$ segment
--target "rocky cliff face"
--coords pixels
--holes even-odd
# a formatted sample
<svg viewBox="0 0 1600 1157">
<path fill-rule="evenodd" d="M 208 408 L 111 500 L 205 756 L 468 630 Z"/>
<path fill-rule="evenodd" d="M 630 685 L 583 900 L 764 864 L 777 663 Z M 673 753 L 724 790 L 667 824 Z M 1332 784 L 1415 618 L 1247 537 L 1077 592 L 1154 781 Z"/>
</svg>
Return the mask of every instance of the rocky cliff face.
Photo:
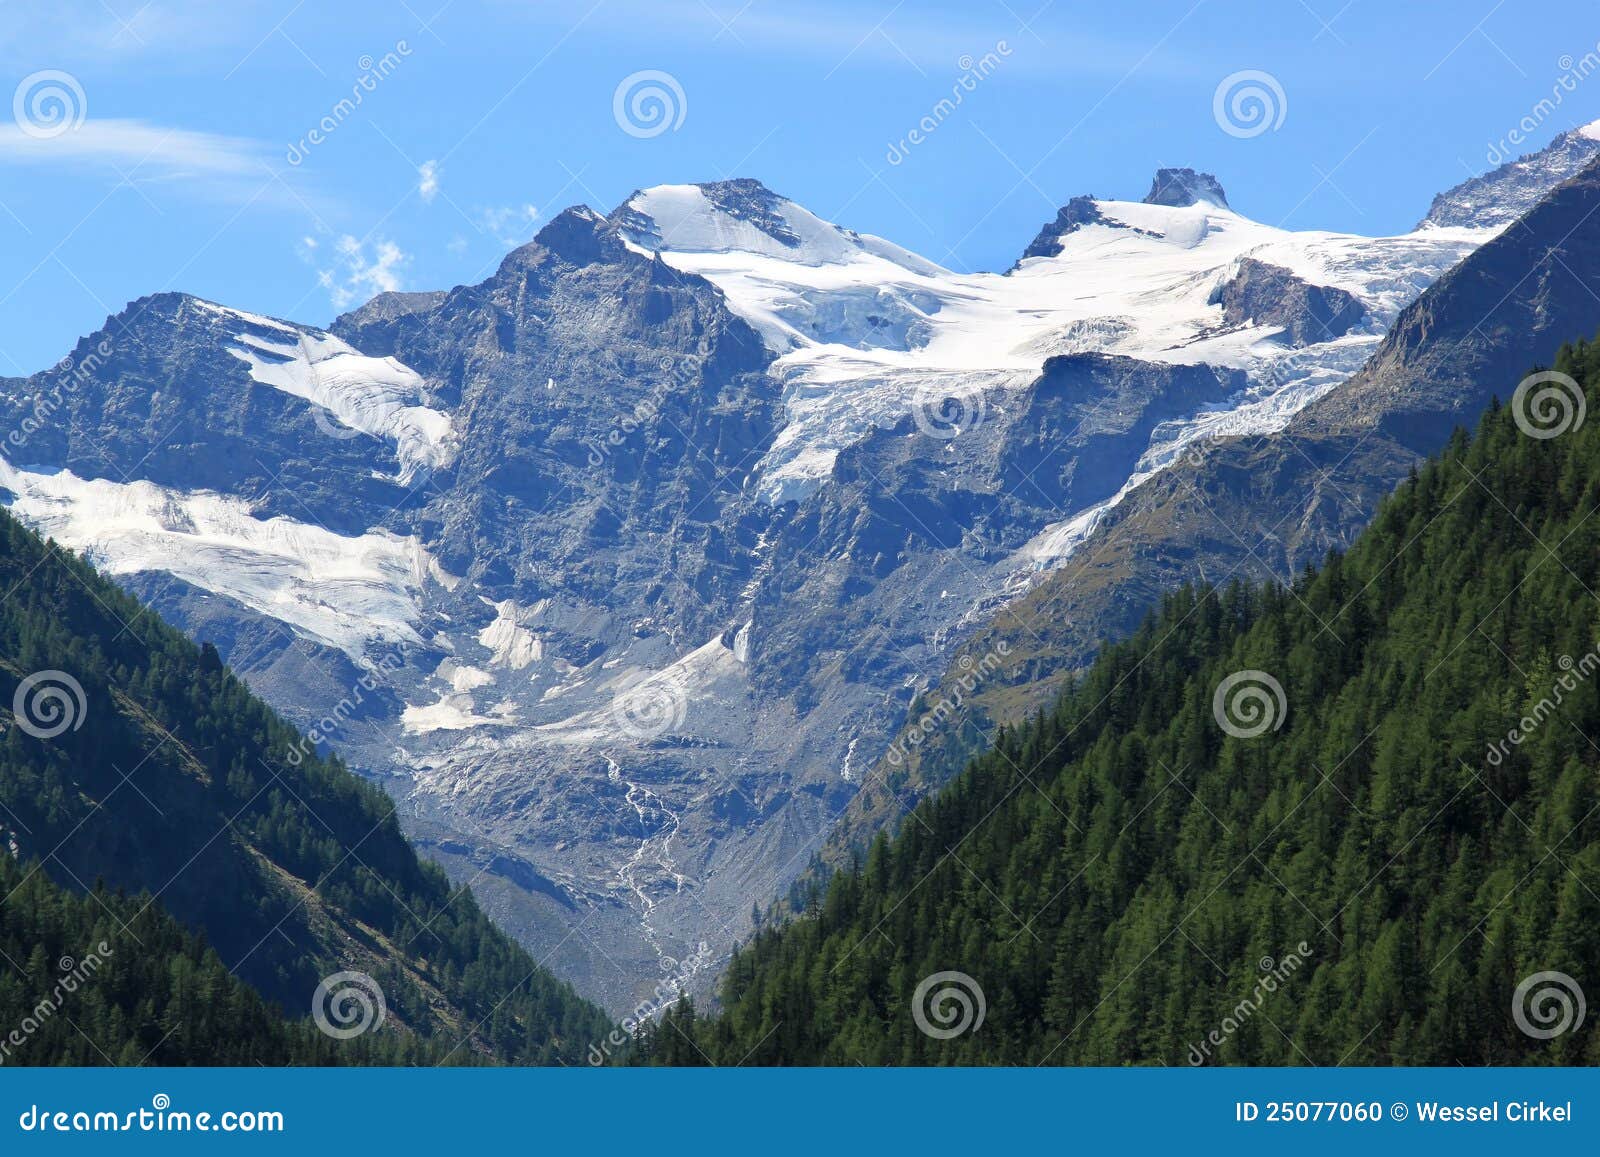
<svg viewBox="0 0 1600 1157">
<path fill-rule="evenodd" d="M 1553 186 L 1573 176 L 1591 160 L 1600 146 L 1600 122 L 1562 132 L 1545 148 L 1499 164 L 1496 168 L 1438 195 L 1419 227 L 1456 227 L 1474 223 L 1485 226 L 1506 227 L 1533 208 Z"/>
<path fill-rule="evenodd" d="M 1219 181 L 1210 173 L 1198 172 L 1191 168 L 1165 168 L 1158 170 L 1143 203 L 1179 207 L 1205 203 L 1224 208 L 1228 207 L 1226 195 Z"/>
<path fill-rule="evenodd" d="M 1352 294 L 1330 287 L 1308 285 L 1287 270 L 1248 257 L 1239 263 L 1239 272 L 1216 292 L 1215 301 L 1223 307 L 1223 326 L 1233 327 L 1251 324 L 1280 327 L 1291 344 L 1303 345 L 1340 338 L 1358 325 L 1365 317 L 1365 307 Z"/>
</svg>

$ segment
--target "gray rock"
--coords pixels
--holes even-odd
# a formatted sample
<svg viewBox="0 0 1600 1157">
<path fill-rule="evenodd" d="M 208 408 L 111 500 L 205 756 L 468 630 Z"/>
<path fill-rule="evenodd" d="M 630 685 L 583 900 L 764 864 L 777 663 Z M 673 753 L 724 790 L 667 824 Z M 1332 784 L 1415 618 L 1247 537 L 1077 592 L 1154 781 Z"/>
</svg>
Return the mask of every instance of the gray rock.
<svg viewBox="0 0 1600 1157">
<path fill-rule="evenodd" d="M 1161 168 L 1153 177 L 1151 188 L 1143 199 L 1145 204 L 1185 207 L 1199 203 L 1206 203 L 1223 208 L 1229 208 L 1225 192 L 1221 185 L 1213 175 L 1188 168 Z"/>
</svg>

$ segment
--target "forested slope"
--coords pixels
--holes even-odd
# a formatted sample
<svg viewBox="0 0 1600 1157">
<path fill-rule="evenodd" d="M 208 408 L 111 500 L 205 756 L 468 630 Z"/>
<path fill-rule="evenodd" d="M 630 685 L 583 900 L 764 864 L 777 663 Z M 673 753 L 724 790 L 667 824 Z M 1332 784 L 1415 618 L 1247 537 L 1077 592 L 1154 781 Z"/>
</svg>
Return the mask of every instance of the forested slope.
<svg viewBox="0 0 1600 1157">
<path fill-rule="evenodd" d="M 204 992 L 225 993 L 242 1011 L 210 1010 L 224 1024 L 265 1016 L 230 972 L 293 1020 L 305 1020 L 323 979 L 342 972 L 368 973 L 382 990 L 386 1011 L 378 1032 L 415 1036 L 429 1045 L 343 1041 L 345 1059 L 419 1054 L 528 1063 L 576 1062 L 610 1027 L 603 1014 L 545 971 L 488 921 L 466 889 L 453 890 L 440 869 L 420 861 L 402 836 L 388 797 L 315 749 L 226 670 L 214 649 L 193 644 L 79 560 L 0 514 L 0 853 L 10 853 L 0 897 L 0 930 L 13 927 L 14 906 L 31 898 L 55 912 L 41 926 L 56 935 L 87 931 L 85 912 L 35 885 L 42 874 L 58 887 L 95 898 L 121 890 L 129 898 L 95 904 L 110 919 L 115 956 L 101 977 L 135 968 L 145 913 L 156 909 L 157 957 L 206 976 Z M 180 1013 L 160 1056 L 169 1063 L 238 1060 L 244 1054 Z M 325 1045 L 306 1039 L 301 1026 L 262 1028 L 268 1058 L 322 1059 Z M 88 1060 L 75 1033 L 20 1049 L 12 1064 Z M 156 1041 L 131 1021 L 95 1045 L 108 1054 Z M 161 984 L 145 994 L 157 1017 L 193 1002 L 165 997 Z M 22 959 L 0 964 L 27 975 L 22 991 L 40 980 Z M 216 955 L 208 960 L 191 934 L 199 934 Z M 0 986 L 0 1006 L 14 992 Z"/>
<path fill-rule="evenodd" d="M 682 1007 L 642 1043 L 644 1059 L 668 1063 L 1525 1064 L 1600 1062 L 1600 1032 L 1577 1012 L 1578 991 L 1600 992 L 1600 522 L 1600 346 L 1567 347 L 1555 367 L 1586 386 L 1587 423 L 1570 393 L 1493 406 L 1472 438 L 1459 431 L 1443 454 L 1399 487 L 1352 549 L 1285 587 L 1233 585 L 1176 592 L 1130 641 L 1111 647 L 1047 714 L 1010 731 L 849 870 L 809 896 L 806 916 L 760 934 L 733 960 L 715 1018 Z"/>
</svg>

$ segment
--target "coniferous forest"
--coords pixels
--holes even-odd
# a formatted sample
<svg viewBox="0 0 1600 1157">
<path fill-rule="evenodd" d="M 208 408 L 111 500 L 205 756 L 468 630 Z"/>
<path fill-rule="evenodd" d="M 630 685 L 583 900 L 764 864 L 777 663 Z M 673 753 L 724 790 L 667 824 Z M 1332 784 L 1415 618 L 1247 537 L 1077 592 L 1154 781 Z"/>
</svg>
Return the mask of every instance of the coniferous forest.
<svg viewBox="0 0 1600 1157">
<path fill-rule="evenodd" d="M 454 888 L 437 866 L 420 861 L 401 832 L 388 796 L 316 750 L 225 669 L 213 647 L 195 645 L 77 558 L 0 513 L 0 706 L 0 848 L 0 1033 L 0 1039 L 56 990 L 62 957 L 80 961 L 103 940 L 111 947 L 102 967 L 1 1057 L 6 1064 L 206 1063 L 393 1063 L 402 1061 L 580 1063 L 588 1046 L 611 1030 L 610 1018 L 553 977 L 489 921 L 466 888 Z M 348 970 L 370 975 L 384 995 L 384 1016 L 372 1032 L 337 1040 L 316 1030 L 310 1017 L 320 981 Z"/>
<path fill-rule="evenodd" d="M 1588 420 L 1553 438 L 1525 434 L 1510 406 L 1498 405 L 1399 488 L 1353 547 L 1284 587 L 1235 583 L 1178 590 L 1131 640 L 1109 648 L 1048 712 L 1009 732 L 855 864 L 803 897 L 804 916 L 760 933 L 732 960 L 716 1011 L 681 1005 L 640 1040 L 640 1060 L 665 1064 L 1083 1064 L 1486 1065 L 1600 1064 L 1600 1030 L 1538 976 L 1600 977 L 1600 421 L 1600 345 L 1568 347 L 1554 367 L 1584 384 Z"/>
</svg>

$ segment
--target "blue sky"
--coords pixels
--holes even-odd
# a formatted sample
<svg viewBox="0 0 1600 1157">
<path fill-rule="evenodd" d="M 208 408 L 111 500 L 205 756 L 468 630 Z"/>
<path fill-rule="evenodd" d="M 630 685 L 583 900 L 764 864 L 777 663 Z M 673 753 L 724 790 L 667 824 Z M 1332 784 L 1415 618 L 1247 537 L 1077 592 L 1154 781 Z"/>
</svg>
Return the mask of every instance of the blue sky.
<svg viewBox="0 0 1600 1157">
<path fill-rule="evenodd" d="M 1533 110 L 1600 42 L 1593 3 L 1542 3 L 1537 21 L 1505 0 L 1412 3 L 1372 0 L 1127 0 L 1120 4 L 1030 0 L 795 2 L 747 0 L 409 0 L 389 2 L 2 0 L 0 7 L 0 94 L 16 94 L 0 111 L 0 375 L 33 372 L 53 362 L 130 299 L 173 288 L 260 312 L 320 325 L 382 288 L 432 289 L 477 281 L 561 208 L 584 201 L 606 212 L 638 186 L 751 175 L 840 224 L 883 235 L 957 269 L 1006 268 L 1057 206 L 1077 194 L 1139 198 L 1158 165 L 1189 165 L 1216 173 L 1237 210 L 1273 224 L 1382 233 L 1405 231 L 1425 212 L 1432 194 L 1489 165 L 1489 152 L 1525 117 L 1534 117 L 1533 145 L 1600 116 L 1600 74 L 1573 86 L 1553 112 Z M 1214 102 L 1223 79 L 1242 72 L 1268 73 L 1272 123 L 1219 122 Z M 620 83 L 650 72 L 674 108 L 668 125 L 615 115 Z M 957 109 L 935 109 L 973 69 Z M 935 127 L 907 148 L 908 133 L 927 117 Z M 325 119 L 335 127 L 315 143 L 308 136 Z"/>
</svg>

